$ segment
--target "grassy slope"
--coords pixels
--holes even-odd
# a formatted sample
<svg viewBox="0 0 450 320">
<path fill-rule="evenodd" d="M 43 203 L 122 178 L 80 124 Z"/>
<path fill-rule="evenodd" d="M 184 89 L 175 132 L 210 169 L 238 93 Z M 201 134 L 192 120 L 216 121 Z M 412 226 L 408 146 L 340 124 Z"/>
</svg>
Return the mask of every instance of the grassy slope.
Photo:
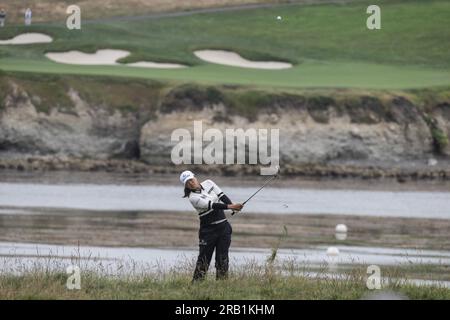
<svg viewBox="0 0 450 320">
<path fill-rule="evenodd" d="M 84 25 L 81 32 L 66 30 L 63 26 L 49 25 L 33 26 L 30 30 L 48 33 L 55 38 L 55 42 L 48 45 L 24 46 L 0 46 L 0 56 L 9 56 L 0 60 L 0 68 L 7 70 L 61 73 L 95 74 L 192 81 L 207 83 L 229 83 L 287 87 L 348 87 L 405 88 L 450 85 L 450 61 L 448 57 L 450 30 L 442 27 L 450 18 L 450 1 L 431 1 L 426 4 L 420 1 L 382 2 L 382 31 L 368 31 L 365 26 L 366 6 L 360 3 L 345 5 L 283 6 L 276 8 L 202 14 L 184 17 Z M 127 62 L 146 60 L 180 62 L 196 66 L 185 70 L 153 70 L 127 67 L 75 66 L 56 64 L 48 61 L 42 54 L 47 51 L 62 51 L 76 49 L 92 52 L 100 48 L 128 49 L 133 54 L 126 58 Z M 234 50 L 253 60 L 271 58 L 299 63 L 294 69 L 282 71 L 267 71 L 236 68 L 206 64 L 196 58 L 191 52 L 199 48 L 224 48 Z M 9 27 L 2 30 L 2 39 L 25 31 L 25 27 Z M 276 21 L 277 14 L 283 16 L 283 22 Z"/>
<path fill-rule="evenodd" d="M 369 96 L 378 99 L 380 103 L 388 109 L 393 98 L 401 96 L 406 99 L 426 113 L 432 113 L 435 106 L 446 103 L 450 98 L 450 87 L 404 90 L 352 89 L 310 89 L 294 88 L 290 89 L 270 88 L 262 89 L 250 86 L 209 86 L 190 84 L 180 84 L 170 81 L 158 81 L 146 79 L 135 79 L 125 76 L 121 77 L 70 75 L 39 73 L 0 72 L 0 103 L 6 95 L 12 93 L 13 88 L 12 84 L 16 84 L 23 90 L 32 96 L 39 97 L 40 103 L 34 102 L 38 108 L 43 104 L 47 108 L 67 109 L 73 106 L 73 102 L 68 98 L 67 93 L 70 88 L 75 90 L 91 105 L 101 105 L 115 109 L 129 106 L 131 111 L 137 111 L 139 107 L 154 108 L 162 100 L 176 93 L 177 99 L 182 100 L 187 97 L 183 104 L 184 108 L 190 107 L 186 101 L 202 101 L 206 103 L 226 103 L 229 112 L 252 118 L 262 109 L 267 111 L 278 99 L 297 100 L 299 104 L 306 99 L 319 99 L 314 105 L 322 106 L 321 101 L 326 105 L 331 98 L 332 104 L 351 107 L 356 103 L 359 107 L 361 98 Z M 362 119 L 355 117 L 353 121 L 358 122 Z"/>
</svg>

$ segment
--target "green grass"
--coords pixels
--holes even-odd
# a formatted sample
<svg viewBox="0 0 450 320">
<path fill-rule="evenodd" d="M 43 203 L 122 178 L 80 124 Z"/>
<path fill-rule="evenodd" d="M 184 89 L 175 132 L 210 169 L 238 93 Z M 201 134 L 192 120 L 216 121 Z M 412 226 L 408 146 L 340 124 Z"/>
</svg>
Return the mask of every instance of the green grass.
<svg viewBox="0 0 450 320">
<path fill-rule="evenodd" d="M 250 272 L 232 274 L 228 280 L 222 281 L 215 281 L 212 274 L 205 282 L 191 284 L 191 275 L 187 273 L 148 274 L 135 277 L 120 277 L 99 275 L 91 272 L 81 274 L 81 290 L 67 290 L 66 285 L 67 276 L 63 273 L 36 272 L 20 276 L 0 275 L 0 299 L 189 299 L 200 300 L 223 299 L 352 299 L 361 299 L 376 291 L 368 290 L 366 286 L 366 276 L 357 272 L 350 273 L 345 279 L 315 279 L 292 275 L 282 276 L 267 269 L 258 274 Z M 450 299 L 450 289 L 437 286 L 422 286 L 393 282 L 382 289 L 395 292 L 410 299 Z"/>
<path fill-rule="evenodd" d="M 344 5 L 281 6 L 270 8 L 217 13 L 199 14 L 182 17 L 147 20 L 95 23 L 83 25 L 81 31 L 69 31 L 62 25 L 37 25 L 27 28 L 20 26 L 10 26 L 1 31 L 0 38 L 5 38 L 27 31 L 43 32 L 54 37 L 54 43 L 42 45 L 24 46 L 0 46 L 0 68 L 9 71 L 38 72 L 133 77 L 211 84 L 236 84 L 266 87 L 337 87 L 401 89 L 450 85 L 450 29 L 444 27 L 450 19 L 450 1 L 379 1 L 382 10 L 382 30 L 368 31 L 365 26 L 367 1 Z M 157 70 L 116 66 L 77 66 L 52 63 L 43 56 L 46 51 L 80 50 L 92 53 L 101 48 L 125 49 L 133 53 L 122 62 L 145 60 L 186 63 L 194 67 L 183 70 Z M 191 51 L 203 48 L 215 48 L 234 50 L 251 59 L 271 59 L 294 62 L 296 66 L 290 70 L 268 71 L 227 67 L 204 63 L 193 55 Z M 278 21 L 274 18 L 280 14 L 284 20 Z"/>
<path fill-rule="evenodd" d="M 59 64 L 43 61 L 24 60 L 8 58 L 0 60 L 2 70 L 9 71 L 61 74 L 97 75 L 108 76 L 127 77 L 173 81 L 185 83 L 194 82 L 201 84 L 225 84 L 248 85 L 260 87 L 311 88 L 319 87 L 350 88 L 397 89 L 418 88 L 436 86 L 445 86 L 450 85 L 450 72 L 419 67 L 386 66 L 373 64 L 355 63 L 338 63 L 330 64 L 318 62 L 305 63 L 290 70 L 282 71 L 248 70 L 243 71 L 239 68 L 211 65 L 199 66 L 183 70 L 151 70 L 121 66 L 112 67 L 106 66 L 79 66 Z"/>
</svg>

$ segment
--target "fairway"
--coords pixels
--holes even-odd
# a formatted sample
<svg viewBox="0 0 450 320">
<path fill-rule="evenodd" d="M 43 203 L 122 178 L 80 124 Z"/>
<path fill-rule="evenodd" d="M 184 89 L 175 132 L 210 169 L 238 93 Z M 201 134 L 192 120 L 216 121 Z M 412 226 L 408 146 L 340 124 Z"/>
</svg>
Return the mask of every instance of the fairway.
<svg viewBox="0 0 450 320">
<path fill-rule="evenodd" d="M 414 67 L 388 66 L 364 63 L 335 63 L 331 64 L 318 62 L 311 62 L 295 67 L 291 70 L 276 71 L 266 70 L 244 70 L 240 68 L 210 65 L 205 65 L 179 70 L 172 70 L 137 68 L 122 66 L 85 66 L 67 65 L 44 61 L 34 61 L 8 58 L 1 60 L 3 70 L 8 71 L 34 72 L 39 73 L 70 74 L 96 75 L 170 80 L 184 82 L 196 82 L 202 84 L 230 84 L 249 85 L 259 87 L 310 88 L 319 87 L 354 88 L 394 89 L 418 88 L 436 86 L 445 86 L 450 85 L 450 72 Z M 371 74 L 370 78 L 365 78 L 367 73 Z"/>
<path fill-rule="evenodd" d="M 106 20 L 84 24 L 81 31 L 68 31 L 64 21 L 51 24 L 36 24 L 31 27 L 9 26 L 1 29 L 0 38 L 7 39 L 24 32 L 41 32 L 53 37 L 54 43 L 22 46 L 0 45 L 0 69 L 7 71 L 116 76 L 133 77 L 208 84 L 235 84 L 268 87 L 343 87 L 389 89 L 403 89 L 450 85 L 449 28 L 442 28 L 448 23 L 450 16 L 450 1 L 382 1 L 382 30 L 370 31 L 366 28 L 366 10 L 368 2 L 360 1 L 346 6 L 333 4 L 315 5 L 281 5 L 277 7 L 195 14 L 177 17 L 163 17 L 132 20 Z M 47 52 L 61 52 L 75 50 L 92 53 L 99 49 L 115 49 L 131 51 L 130 55 L 118 61 L 124 63 L 143 61 L 184 64 L 191 67 L 178 70 L 155 69 L 121 66 L 82 66 L 53 63 L 43 55 Z M 266 70 L 248 69 L 207 63 L 196 57 L 193 52 L 201 49 L 218 49 L 234 51 L 246 58 L 255 61 L 281 61 L 293 63 L 295 67 L 285 70 Z"/>
</svg>

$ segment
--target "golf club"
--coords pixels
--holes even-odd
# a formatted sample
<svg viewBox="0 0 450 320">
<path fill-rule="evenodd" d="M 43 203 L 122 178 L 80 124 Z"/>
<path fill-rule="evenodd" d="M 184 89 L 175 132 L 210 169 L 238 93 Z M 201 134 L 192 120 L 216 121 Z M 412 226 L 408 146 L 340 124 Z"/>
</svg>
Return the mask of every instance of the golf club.
<svg viewBox="0 0 450 320">
<path fill-rule="evenodd" d="M 275 174 L 270 177 L 270 178 L 266 180 L 264 184 L 257 190 L 246 200 L 241 204 L 244 205 L 250 200 L 266 186 L 272 181 L 276 178 L 278 177 L 280 168 L 277 165 L 276 170 L 277 170 Z M 232 211 L 232 215 L 234 215 L 236 212 L 237 211 Z"/>
</svg>

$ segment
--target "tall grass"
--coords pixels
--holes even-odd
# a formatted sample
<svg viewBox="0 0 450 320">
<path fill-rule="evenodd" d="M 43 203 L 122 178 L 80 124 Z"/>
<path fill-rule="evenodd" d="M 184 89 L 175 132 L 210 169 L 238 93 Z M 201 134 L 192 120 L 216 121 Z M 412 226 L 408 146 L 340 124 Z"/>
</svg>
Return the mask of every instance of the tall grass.
<svg viewBox="0 0 450 320">
<path fill-rule="evenodd" d="M 277 264 L 276 255 L 272 252 L 265 263 L 259 263 L 250 259 L 243 265 L 231 268 L 229 279 L 216 281 L 212 269 L 204 282 L 190 283 L 195 261 L 191 259 L 186 259 L 174 266 L 168 267 L 164 265 L 164 261 L 156 261 L 152 264 L 144 264 L 131 260 L 107 260 L 92 256 L 84 257 L 76 253 L 62 259 L 53 253 L 35 259 L 15 257 L 3 258 L 0 276 L 0 299 L 197 299 L 358 299 L 366 297 L 373 292 L 367 289 L 366 284 L 367 274 L 364 266 L 353 266 L 344 273 L 332 273 L 326 265 L 320 266 L 313 272 L 305 270 L 305 264 L 293 259 Z M 412 299 L 450 299 L 450 289 L 435 285 L 414 285 L 407 282 L 400 269 L 392 268 L 383 276 L 393 280 L 385 283 L 383 288 Z M 78 266 L 81 271 L 81 290 L 69 290 L 66 286 L 68 276 L 65 271 L 68 265 Z"/>
</svg>

